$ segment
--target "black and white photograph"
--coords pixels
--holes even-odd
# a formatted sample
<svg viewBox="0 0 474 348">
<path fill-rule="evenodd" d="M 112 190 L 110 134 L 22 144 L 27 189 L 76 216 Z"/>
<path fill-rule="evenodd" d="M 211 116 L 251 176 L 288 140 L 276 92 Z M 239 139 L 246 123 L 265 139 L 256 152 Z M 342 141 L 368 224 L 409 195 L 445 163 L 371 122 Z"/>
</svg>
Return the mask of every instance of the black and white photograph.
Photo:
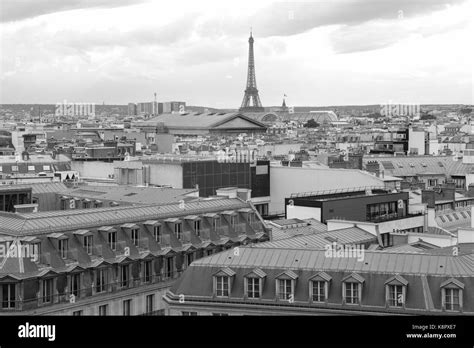
<svg viewBox="0 0 474 348">
<path fill-rule="evenodd" d="M 240 344 L 300 346 L 305 344 L 449 346 L 474 346 L 474 0 L 0 0 L 0 347 L 64 345 L 215 345 Z"/>
</svg>

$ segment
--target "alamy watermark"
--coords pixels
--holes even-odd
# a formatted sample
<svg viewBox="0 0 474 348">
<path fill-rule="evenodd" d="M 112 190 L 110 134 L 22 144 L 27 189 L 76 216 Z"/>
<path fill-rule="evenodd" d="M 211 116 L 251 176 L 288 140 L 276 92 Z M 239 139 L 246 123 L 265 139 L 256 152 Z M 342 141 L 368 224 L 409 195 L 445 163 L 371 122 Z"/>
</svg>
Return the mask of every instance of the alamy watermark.
<svg viewBox="0 0 474 348">
<path fill-rule="evenodd" d="M 365 250 L 363 245 L 346 245 L 340 244 L 334 241 L 333 243 L 325 245 L 325 257 L 330 258 L 356 258 L 360 262 L 364 261 L 365 254 Z"/>
<path fill-rule="evenodd" d="M 39 249 L 37 245 L 33 244 L 23 244 L 18 240 L 13 240 L 15 241 L 8 242 L 4 244 L 0 244 L 0 256 L 5 262 L 9 258 L 28 258 L 35 262 L 39 259 Z M 0 270 L 3 266 L 4 262 L 0 262 Z"/>
<path fill-rule="evenodd" d="M 60 103 L 56 103 L 55 114 L 57 116 L 95 116 L 95 103 L 88 103 L 68 102 L 65 100 Z"/>
<path fill-rule="evenodd" d="M 379 105 L 381 109 L 380 113 L 382 116 L 389 117 L 407 116 L 416 117 L 420 117 L 420 104 L 400 103 L 396 104 L 389 100 L 389 103 Z"/>
<path fill-rule="evenodd" d="M 221 150 L 217 151 L 217 161 L 220 163 L 247 163 L 256 164 L 258 151 L 257 149 L 232 149 L 226 148 L 225 150 Z"/>
</svg>

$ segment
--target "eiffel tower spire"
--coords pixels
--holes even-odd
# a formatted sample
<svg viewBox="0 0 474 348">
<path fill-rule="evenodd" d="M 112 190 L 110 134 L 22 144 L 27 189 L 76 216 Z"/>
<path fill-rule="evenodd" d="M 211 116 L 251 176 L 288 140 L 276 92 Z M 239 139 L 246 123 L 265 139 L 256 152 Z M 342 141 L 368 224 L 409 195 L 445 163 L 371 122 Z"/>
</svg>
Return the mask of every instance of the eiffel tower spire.
<svg viewBox="0 0 474 348">
<path fill-rule="evenodd" d="M 263 112 L 264 109 L 260 100 L 256 83 L 255 69 L 254 54 L 253 45 L 254 41 L 251 29 L 249 40 L 249 51 L 248 66 L 247 83 L 245 91 L 243 100 L 241 106 L 239 110 L 241 112 Z M 250 105 L 252 100 L 253 106 Z"/>
</svg>

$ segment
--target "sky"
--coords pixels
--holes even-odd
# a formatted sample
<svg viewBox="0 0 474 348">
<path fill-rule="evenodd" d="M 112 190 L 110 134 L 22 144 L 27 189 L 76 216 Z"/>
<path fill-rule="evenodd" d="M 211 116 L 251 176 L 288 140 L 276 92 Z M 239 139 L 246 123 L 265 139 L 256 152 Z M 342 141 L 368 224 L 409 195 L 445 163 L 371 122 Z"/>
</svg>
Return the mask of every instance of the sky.
<svg viewBox="0 0 474 348">
<path fill-rule="evenodd" d="M 281 105 L 284 94 L 288 106 L 315 106 L 381 104 L 473 104 L 473 78 L 473 28 L 474 0 L 306 0 L 300 1 L 234 0 L 0 0 L 0 103 L 31 103 L 54 104 L 64 102 L 123 104 L 153 100 L 155 91 L 159 101 L 185 100 L 186 104 L 220 108 L 238 108 L 242 101 L 246 82 L 249 32 L 253 30 L 257 86 L 263 106 Z"/>
</svg>

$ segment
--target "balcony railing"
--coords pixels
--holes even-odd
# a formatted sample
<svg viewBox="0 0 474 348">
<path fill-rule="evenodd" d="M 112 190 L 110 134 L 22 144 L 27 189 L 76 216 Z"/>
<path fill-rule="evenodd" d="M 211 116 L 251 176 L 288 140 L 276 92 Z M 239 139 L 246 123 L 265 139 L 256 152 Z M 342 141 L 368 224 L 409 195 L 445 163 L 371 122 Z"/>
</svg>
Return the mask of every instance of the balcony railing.
<svg viewBox="0 0 474 348">
<path fill-rule="evenodd" d="M 82 288 L 74 292 L 68 291 L 60 293 L 54 290 L 49 294 L 43 296 L 40 292 L 35 298 L 17 299 L 13 301 L 1 301 L 0 312 L 8 313 L 9 312 L 26 310 L 58 304 L 74 303 L 85 299 L 106 294 L 116 293 L 120 291 L 137 288 L 143 286 L 170 281 L 178 278 L 182 273 L 182 271 L 174 271 L 155 275 L 148 277 L 141 277 L 130 279 L 125 286 L 122 286 L 122 280 L 105 283 L 103 287 L 105 291 L 98 292 L 96 283 L 86 288 Z"/>
</svg>

